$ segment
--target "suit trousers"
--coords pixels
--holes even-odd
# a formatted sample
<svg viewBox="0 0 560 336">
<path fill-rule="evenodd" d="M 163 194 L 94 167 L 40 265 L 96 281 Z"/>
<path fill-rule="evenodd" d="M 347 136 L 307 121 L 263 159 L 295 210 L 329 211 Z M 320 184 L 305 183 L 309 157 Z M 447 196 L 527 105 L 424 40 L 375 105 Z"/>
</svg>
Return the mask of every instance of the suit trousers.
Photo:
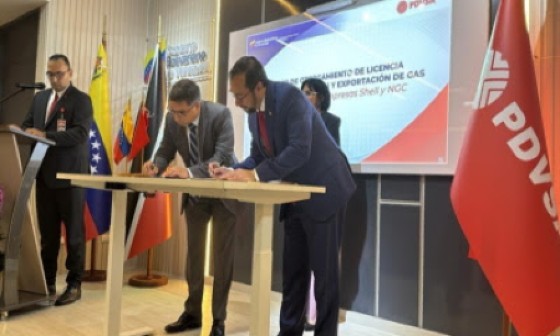
<svg viewBox="0 0 560 336">
<path fill-rule="evenodd" d="M 47 285 L 54 285 L 56 281 L 57 265 L 61 234 L 61 224 L 64 223 L 65 229 L 65 238 L 67 250 L 66 267 L 68 271 L 66 281 L 68 285 L 80 285 L 84 267 L 85 245 L 85 237 L 83 215 L 85 197 L 83 188 L 72 187 L 56 189 L 47 187 L 41 179 L 36 179 L 36 203 L 39 227 L 41 235 L 41 254 Z"/>
<path fill-rule="evenodd" d="M 306 322 L 314 326 L 316 322 L 317 313 L 317 309 L 315 296 L 314 285 L 315 282 L 313 273 L 311 273 L 309 289 L 307 293 L 306 302 Z M 346 216 L 346 206 L 343 210 L 338 212 L 339 219 L 337 223 L 338 227 L 338 249 L 339 267 L 340 269 L 341 253 L 340 255 L 342 240 L 342 234 Z"/>
<path fill-rule="evenodd" d="M 185 202 L 185 213 L 187 225 L 187 239 L 188 247 L 186 262 L 186 277 L 189 293 L 184 305 L 185 312 L 198 318 L 202 318 L 202 302 L 204 287 L 204 271 L 205 249 L 208 223 L 211 218 L 213 223 L 211 241 L 212 246 L 211 250 L 214 269 L 214 276 L 212 302 L 212 312 L 214 321 L 224 322 L 226 318 L 226 310 L 229 292 L 233 275 L 235 228 L 236 218 L 234 213 L 228 209 L 220 199 L 198 198 L 193 202 Z"/>
<path fill-rule="evenodd" d="M 283 295 L 280 314 L 280 336 L 302 335 L 305 321 L 306 296 L 310 282 L 310 271 L 313 271 L 315 278 L 314 292 L 317 305 L 317 319 L 315 325 L 315 335 L 328 336 L 337 336 L 338 328 L 339 294 L 339 265 L 338 254 L 341 231 L 341 223 L 345 214 L 345 206 L 333 215 L 323 221 L 314 220 L 300 211 L 296 204 L 292 204 L 287 208 L 284 224 L 285 230 L 283 260 Z"/>
</svg>

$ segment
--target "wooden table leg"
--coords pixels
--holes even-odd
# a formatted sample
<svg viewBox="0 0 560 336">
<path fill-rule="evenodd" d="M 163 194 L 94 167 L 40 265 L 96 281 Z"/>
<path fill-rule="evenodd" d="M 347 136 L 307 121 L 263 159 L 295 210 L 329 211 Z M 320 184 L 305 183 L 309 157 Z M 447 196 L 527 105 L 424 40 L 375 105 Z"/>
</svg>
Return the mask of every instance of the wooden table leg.
<svg viewBox="0 0 560 336">
<path fill-rule="evenodd" d="M 251 313 L 250 336 L 264 336 L 269 335 L 270 323 L 270 298 L 271 286 L 272 264 L 272 245 L 273 205 L 269 204 L 255 204 L 255 222 L 253 263 L 252 266 L 252 283 L 251 300 L 250 304 L 251 308 Z"/>
<path fill-rule="evenodd" d="M 129 331 L 120 333 L 122 298 L 123 274 L 123 270 L 125 247 L 126 214 L 127 192 L 123 190 L 113 190 L 112 195 L 112 212 L 109 242 L 109 251 L 107 273 L 106 298 L 106 324 L 104 327 L 105 332 L 104 335 L 109 336 L 119 335 L 123 336 L 150 335 L 154 334 L 152 328 L 144 327 Z"/>
<path fill-rule="evenodd" d="M 118 335 L 120 330 L 121 314 L 121 298 L 123 277 L 124 249 L 126 221 L 126 209 L 127 191 L 115 190 L 112 193 L 112 204 L 111 221 L 109 241 L 106 294 L 106 316 L 105 335 L 110 336 Z"/>
</svg>

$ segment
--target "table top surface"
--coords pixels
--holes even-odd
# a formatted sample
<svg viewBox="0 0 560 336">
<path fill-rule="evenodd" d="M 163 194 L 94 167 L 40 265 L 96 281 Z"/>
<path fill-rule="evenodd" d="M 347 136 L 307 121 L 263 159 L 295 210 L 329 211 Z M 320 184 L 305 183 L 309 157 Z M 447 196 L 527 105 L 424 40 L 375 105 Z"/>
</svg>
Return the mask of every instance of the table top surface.
<svg viewBox="0 0 560 336">
<path fill-rule="evenodd" d="M 309 199 L 312 193 L 325 193 L 325 187 L 319 186 L 313 186 L 279 182 L 249 182 L 220 180 L 208 178 L 198 179 L 200 178 L 188 179 L 149 177 L 129 176 L 76 174 L 58 173 L 57 178 L 71 180 L 73 185 L 90 188 L 112 190 L 123 190 L 141 192 L 153 192 L 157 191 L 168 192 L 185 192 L 199 196 L 235 199 L 257 203 L 283 203 Z"/>
</svg>

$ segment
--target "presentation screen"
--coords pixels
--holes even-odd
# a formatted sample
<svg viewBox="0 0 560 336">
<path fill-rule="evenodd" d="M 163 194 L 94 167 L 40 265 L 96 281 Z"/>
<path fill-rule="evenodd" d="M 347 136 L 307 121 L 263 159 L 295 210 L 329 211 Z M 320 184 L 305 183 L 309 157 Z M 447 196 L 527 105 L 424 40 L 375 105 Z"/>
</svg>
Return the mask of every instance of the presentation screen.
<svg viewBox="0 0 560 336">
<path fill-rule="evenodd" d="M 458 0 L 416 0 L 408 1 L 387 0 L 383 1 L 355 3 L 351 6 L 322 14 L 311 10 L 303 14 L 298 22 L 279 22 L 275 25 L 268 24 L 244 33 L 240 42 L 244 55 L 253 55 L 262 62 L 270 79 L 289 82 L 298 88 L 306 78 L 315 77 L 327 82 L 331 95 L 330 111 L 341 118 L 340 137 L 341 147 L 355 172 L 378 173 L 434 174 L 453 174 L 462 136 L 464 132 L 481 67 L 488 31 L 482 36 L 477 50 L 462 50 L 463 53 L 475 53 L 474 60 L 459 67 L 470 67 L 469 83 L 455 76 L 466 71 L 453 71 L 454 57 L 452 43 L 457 36 L 453 36 L 454 26 L 454 7 L 461 7 Z M 345 2 L 335 1 L 319 7 L 332 9 Z M 244 132 L 244 153 L 248 153 L 248 132 Z M 466 97 L 452 97 L 459 87 L 461 93 L 469 92 Z M 477 17 L 477 24 L 484 20 Z M 451 100 L 461 99 L 459 104 Z"/>
</svg>

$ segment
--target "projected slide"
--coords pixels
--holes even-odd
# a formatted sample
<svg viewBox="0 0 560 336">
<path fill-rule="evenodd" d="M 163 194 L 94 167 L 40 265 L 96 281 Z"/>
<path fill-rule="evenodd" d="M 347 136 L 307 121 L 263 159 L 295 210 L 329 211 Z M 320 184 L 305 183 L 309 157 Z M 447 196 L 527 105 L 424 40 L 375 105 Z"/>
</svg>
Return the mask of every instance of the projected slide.
<svg viewBox="0 0 560 336">
<path fill-rule="evenodd" d="M 394 1 L 389 0 L 375 3 L 329 15 L 315 17 L 308 15 L 309 20 L 275 29 L 246 36 L 246 54 L 255 56 L 264 64 L 270 80 L 291 81 L 297 88 L 306 77 L 318 77 L 328 83 L 333 100 L 329 111 L 341 117 L 341 146 L 352 164 L 409 163 L 430 164 L 446 164 L 448 160 L 448 94 L 450 71 L 451 0 L 428 0 Z"/>
</svg>

